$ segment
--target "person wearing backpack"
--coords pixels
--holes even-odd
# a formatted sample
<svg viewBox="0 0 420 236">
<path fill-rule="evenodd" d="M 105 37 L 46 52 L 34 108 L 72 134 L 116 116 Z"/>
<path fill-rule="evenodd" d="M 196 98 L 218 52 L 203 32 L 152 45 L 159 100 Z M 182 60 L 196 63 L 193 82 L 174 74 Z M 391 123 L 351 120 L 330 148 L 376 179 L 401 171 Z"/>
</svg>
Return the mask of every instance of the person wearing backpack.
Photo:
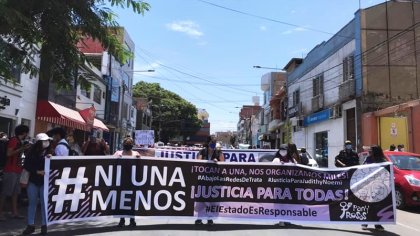
<svg viewBox="0 0 420 236">
<path fill-rule="evenodd" d="M 70 154 L 70 150 L 68 142 L 66 140 L 66 131 L 61 127 L 56 127 L 47 132 L 47 134 L 53 138 L 53 141 L 56 145 L 54 151 L 54 155 L 57 156 L 69 156 Z"/>
<path fill-rule="evenodd" d="M 21 157 L 24 152 L 31 147 L 31 144 L 23 144 L 23 142 L 27 136 L 29 132 L 29 127 L 25 125 L 18 125 L 15 129 L 15 136 L 8 141 L 7 148 L 6 163 L 4 169 L 3 181 L 2 190 L 0 198 L 0 221 L 4 221 L 6 220 L 3 214 L 3 208 L 6 197 L 11 196 L 12 202 L 12 218 L 19 219 L 23 219 L 23 216 L 19 215 L 18 208 L 18 196 L 20 193 L 20 176 L 23 169 L 22 165 L 22 161 Z"/>
</svg>

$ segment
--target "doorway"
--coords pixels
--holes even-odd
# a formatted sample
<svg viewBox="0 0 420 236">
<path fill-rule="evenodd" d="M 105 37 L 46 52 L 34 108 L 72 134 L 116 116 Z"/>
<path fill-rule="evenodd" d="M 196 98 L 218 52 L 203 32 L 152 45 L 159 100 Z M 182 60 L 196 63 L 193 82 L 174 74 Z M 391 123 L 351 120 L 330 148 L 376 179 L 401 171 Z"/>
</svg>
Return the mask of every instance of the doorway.
<svg viewBox="0 0 420 236">
<path fill-rule="evenodd" d="M 328 132 L 326 131 L 321 132 L 315 133 L 315 159 L 320 167 L 323 167 L 327 168 L 328 166 Z"/>
</svg>

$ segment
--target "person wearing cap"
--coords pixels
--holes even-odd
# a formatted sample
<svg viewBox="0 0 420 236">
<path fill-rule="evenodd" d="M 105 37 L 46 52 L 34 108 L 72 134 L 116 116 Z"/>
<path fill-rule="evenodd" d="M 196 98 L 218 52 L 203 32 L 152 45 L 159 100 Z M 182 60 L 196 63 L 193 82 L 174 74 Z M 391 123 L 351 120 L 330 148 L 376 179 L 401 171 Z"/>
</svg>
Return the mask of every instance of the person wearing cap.
<svg viewBox="0 0 420 236">
<path fill-rule="evenodd" d="M 220 143 L 217 143 L 216 139 L 217 138 L 213 135 L 207 137 L 207 141 L 203 146 L 205 147 L 199 151 L 197 158 L 199 160 L 205 160 L 219 162 L 223 162 L 225 161 L 223 153 L 221 149 L 221 147 Z M 198 219 L 195 221 L 195 225 L 203 225 L 202 219 Z M 207 224 L 211 226 L 211 225 L 215 224 L 214 223 L 212 219 L 208 219 Z"/>
<path fill-rule="evenodd" d="M 352 148 L 352 142 L 348 140 L 346 141 L 345 142 L 345 149 L 340 151 L 340 152 L 335 158 L 335 163 L 336 167 L 348 167 L 352 166 L 359 165 L 359 158 L 357 154 Z"/>
<path fill-rule="evenodd" d="M 28 235 L 34 233 L 35 229 L 35 217 L 38 203 L 38 199 L 41 204 L 41 221 L 42 225 L 40 234 L 43 235 L 47 234 L 47 227 L 46 214 L 44 204 L 44 178 L 45 170 L 44 172 L 45 159 L 48 149 L 50 145 L 51 138 L 47 134 L 43 133 L 38 133 L 35 138 L 35 143 L 30 150 L 25 160 L 24 168 L 29 172 L 29 178 L 27 188 L 27 193 L 29 202 L 27 216 L 27 225 L 26 229 L 22 233 L 22 235 Z"/>
</svg>

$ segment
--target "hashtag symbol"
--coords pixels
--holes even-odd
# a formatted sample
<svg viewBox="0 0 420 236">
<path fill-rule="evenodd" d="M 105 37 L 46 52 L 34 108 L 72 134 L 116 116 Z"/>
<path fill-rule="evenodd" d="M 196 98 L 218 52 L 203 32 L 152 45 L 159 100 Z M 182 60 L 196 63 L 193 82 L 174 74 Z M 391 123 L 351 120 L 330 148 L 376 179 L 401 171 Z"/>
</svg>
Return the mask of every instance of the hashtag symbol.
<svg viewBox="0 0 420 236">
<path fill-rule="evenodd" d="M 212 212 L 211 210 L 211 206 L 206 206 L 206 211 L 207 213 Z"/>
<path fill-rule="evenodd" d="M 76 178 L 69 178 L 71 168 L 67 167 L 64 168 L 60 179 L 55 180 L 55 185 L 58 185 L 59 187 L 57 195 L 52 196 L 52 201 L 56 203 L 54 213 L 61 213 L 63 208 L 63 204 L 67 201 L 71 201 L 71 206 L 70 211 L 75 213 L 78 209 L 79 201 L 85 199 L 85 193 L 82 193 L 82 185 L 87 183 L 88 179 L 84 177 L 84 172 L 85 174 L 86 167 L 79 167 Z M 70 185 L 70 187 L 74 186 L 74 190 L 73 193 L 65 193 Z"/>
</svg>

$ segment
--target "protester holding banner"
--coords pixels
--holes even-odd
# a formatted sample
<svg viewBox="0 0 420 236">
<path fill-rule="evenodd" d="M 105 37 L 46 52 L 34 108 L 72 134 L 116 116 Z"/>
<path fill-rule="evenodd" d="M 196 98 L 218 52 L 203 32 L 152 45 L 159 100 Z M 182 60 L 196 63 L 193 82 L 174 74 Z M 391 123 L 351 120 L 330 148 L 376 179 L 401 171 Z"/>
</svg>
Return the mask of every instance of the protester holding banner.
<svg viewBox="0 0 420 236">
<path fill-rule="evenodd" d="M 203 145 L 204 147 L 199 153 L 197 159 L 200 160 L 209 160 L 219 162 L 223 162 L 225 161 L 223 153 L 221 149 L 221 145 L 220 144 L 216 142 L 216 138 L 212 135 L 213 136 L 208 136 L 207 141 L 208 142 Z M 202 219 L 198 219 L 195 221 L 195 225 L 203 225 Z M 208 219 L 207 224 L 209 225 L 213 225 L 214 223 L 212 219 Z"/>
<path fill-rule="evenodd" d="M 369 151 L 369 155 L 365 160 L 363 164 L 381 163 L 386 161 L 383 151 L 381 147 L 377 145 L 372 145 Z M 375 229 L 380 231 L 384 231 L 384 227 L 382 225 L 376 224 L 375 227 Z M 368 229 L 368 225 L 366 224 L 362 224 L 362 228 L 363 230 L 367 230 Z"/>
<path fill-rule="evenodd" d="M 29 179 L 27 187 L 27 192 L 29 201 L 28 210 L 28 218 L 27 220 L 28 224 L 26 228 L 22 234 L 27 235 L 31 234 L 35 231 L 35 227 L 34 222 L 39 198 L 41 205 L 41 216 L 42 222 L 41 231 L 41 235 L 47 235 L 47 225 L 46 214 L 44 204 L 44 175 L 45 157 L 47 154 L 47 150 L 50 145 L 51 138 L 45 133 L 41 133 L 37 135 L 36 134 L 35 143 L 26 158 L 24 167 L 29 173 Z"/>
<path fill-rule="evenodd" d="M 359 165 L 359 158 L 357 154 L 352 148 L 352 142 L 348 140 L 346 141 L 345 142 L 345 149 L 340 151 L 340 152 L 335 158 L 335 163 L 336 167 L 348 167 L 352 166 Z"/>
<path fill-rule="evenodd" d="M 279 149 L 276 153 L 272 162 L 277 163 L 295 163 L 295 161 L 292 156 L 289 152 L 289 148 L 288 144 L 281 144 Z"/>
<path fill-rule="evenodd" d="M 221 150 L 221 145 L 216 142 L 215 136 L 209 136 L 207 139 L 207 143 L 203 145 L 204 147 L 205 148 L 201 149 L 198 155 L 197 159 L 202 160 L 206 160 L 221 161 L 221 162 L 225 161 L 224 158 L 223 152 Z M 217 147 L 217 145 L 220 145 L 220 147 Z"/>
<path fill-rule="evenodd" d="M 280 164 L 289 163 L 296 163 L 295 159 L 292 156 L 289 151 L 290 151 L 290 145 L 286 144 L 281 144 L 279 149 L 276 153 L 272 162 L 275 163 L 282 163 Z M 283 226 L 290 225 L 290 222 L 286 222 L 280 221 L 280 222 L 276 224 L 276 226 L 285 227 Z"/>
<path fill-rule="evenodd" d="M 295 163 L 302 164 L 301 161 L 299 153 L 297 149 L 297 148 L 296 144 L 292 143 L 289 143 L 288 146 L 288 152 L 293 159 Z"/>
<path fill-rule="evenodd" d="M 134 145 L 134 140 L 130 137 L 126 137 L 123 142 L 123 150 L 116 151 L 114 154 L 114 156 L 121 157 L 126 156 L 130 156 L 139 158 L 140 156 L 139 152 L 132 150 L 132 149 Z M 122 227 L 125 226 L 125 219 L 121 217 L 118 226 L 118 227 Z M 134 227 L 136 226 L 135 218 L 130 218 L 130 222 L 129 226 Z"/>
</svg>

